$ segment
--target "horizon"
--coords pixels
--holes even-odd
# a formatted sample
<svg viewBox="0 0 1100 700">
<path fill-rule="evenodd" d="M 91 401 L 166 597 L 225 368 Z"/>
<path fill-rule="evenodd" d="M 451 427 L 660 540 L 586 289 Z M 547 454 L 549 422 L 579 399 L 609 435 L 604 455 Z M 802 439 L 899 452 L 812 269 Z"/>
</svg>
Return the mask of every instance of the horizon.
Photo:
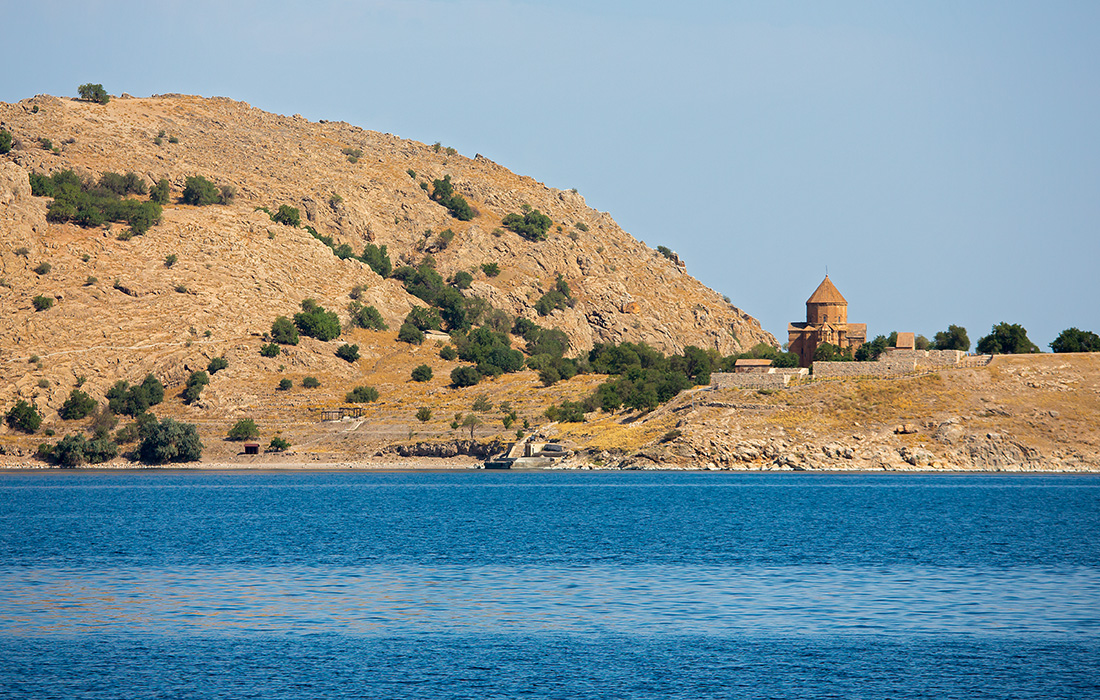
<svg viewBox="0 0 1100 700">
<path fill-rule="evenodd" d="M 839 5 L 690 2 L 674 9 L 655 2 L 625 3 L 406 0 L 352 4 L 333 2 L 299 8 L 295 3 L 173 6 L 120 3 L 108 6 L 45 2 L 9 9 L 10 26 L 50 26 L 49 33 L 19 32 L 6 41 L 0 54 L 21 69 L 0 87 L 0 101 L 14 102 L 43 93 L 71 97 L 80 83 L 101 83 L 111 95 L 182 93 L 231 97 L 268 111 L 338 121 L 478 154 L 557 189 L 577 188 L 592 208 L 608 212 L 626 231 L 653 248 L 663 244 L 678 253 L 690 273 L 756 319 L 783 345 L 788 322 L 805 320 L 805 301 L 827 273 L 848 301 L 851 322 L 868 324 L 868 339 L 897 330 L 932 336 L 952 324 L 966 327 L 972 347 L 999 322 L 1022 324 L 1042 351 L 1066 327 L 1100 332 L 1096 275 L 1100 139 L 1088 118 L 1100 104 L 1094 76 L 1100 53 L 1092 38 L 1100 27 L 1100 8 L 1086 3 L 931 5 L 891 8 L 856 1 Z M 127 39 L 87 48 L 87 36 L 126 35 Z"/>
</svg>

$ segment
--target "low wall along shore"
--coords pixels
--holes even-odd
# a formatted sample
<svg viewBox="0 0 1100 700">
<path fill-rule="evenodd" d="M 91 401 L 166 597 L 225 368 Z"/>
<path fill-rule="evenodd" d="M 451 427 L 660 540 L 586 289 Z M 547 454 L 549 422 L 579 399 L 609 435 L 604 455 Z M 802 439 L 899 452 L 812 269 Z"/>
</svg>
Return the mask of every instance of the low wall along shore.
<svg viewBox="0 0 1100 700">
<path fill-rule="evenodd" d="M 992 355 L 969 355 L 964 352 L 955 350 L 903 350 L 889 349 L 874 362 L 835 362 L 815 361 L 812 366 L 812 373 L 808 377 L 806 368 L 796 369 L 768 368 L 769 372 L 723 373 L 712 373 L 711 385 L 717 388 L 744 388 L 748 389 L 781 388 L 788 386 L 792 379 L 821 379 L 863 377 L 892 377 L 936 369 L 985 366 L 992 360 Z"/>
</svg>

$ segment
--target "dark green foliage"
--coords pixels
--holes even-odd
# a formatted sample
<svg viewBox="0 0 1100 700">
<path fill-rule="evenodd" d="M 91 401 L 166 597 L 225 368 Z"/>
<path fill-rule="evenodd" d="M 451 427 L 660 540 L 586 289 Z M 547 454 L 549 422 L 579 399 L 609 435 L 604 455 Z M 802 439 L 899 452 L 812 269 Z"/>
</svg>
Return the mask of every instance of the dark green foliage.
<svg viewBox="0 0 1100 700">
<path fill-rule="evenodd" d="M 574 227 L 583 232 L 588 232 L 589 228 L 586 223 L 581 222 L 577 222 Z"/>
<path fill-rule="evenodd" d="M 401 326 L 398 333 L 397 340 L 401 342 L 418 345 L 422 344 L 424 340 L 424 333 L 414 325 L 406 321 Z"/>
<path fill-rule="evenodd" d="M 141 234 L 160 221 L 162 213 L 160 205 L 154 202 L 144 202 L 134 199 L 122 199 L 115 192 L 82 180 L 70 170 L 55 173 L 49 177 L 36 174 L 29 176 L 34 196 L 47 196 L 55 198 L 47 208 L 47 220 L 57 223 L 71 221 L 83 227 L 97 227 L 109 221 L 129 223 L 134 234 Z"/>
<path fill-rule="evenodd" d="M 409 323 L 413 325 L 421 331 L 434 330 L 439 330 L 441 325 L 441 320 L 438 312 L 434 309 L 426 307 L 413 307 L 404 320 L 405 323 Z"/>
<path fill-rule="evenodd" d="M 481 375 L 475 367 L 467 366 L 464 365 L 456 368 L 451 372 L 450 376 L 452 383 L 455 387 L 464 387 L 476 385 L 481 380 Z"/>
<path fill-rule="evenodd" d="M 453 231 L 448 228 L 441 232 L 434 241 L 431 247 L 437 251 L 442 251 L 446 249 L 453 240 L 455 235 Z"/>
<path fill-rule="evenodd" d="M 548 232 L 552 225 L 552 220 L 536 209 L 527 212 L 522 215 L 514 213 L 506 215 L 501 222 L 507 228 L 527 239 L 533 241 L 541 241 L 546 239 Z"/>
<path fill-rule="evenodd" d="M 546 417 L 553 421 L 564 422 L 584 422 L 586 405 L 582 402 L 563 401 L 560 406 L 550 406 L 545 412 Z"/>
<path fill-rule="evenodd" d="M 402 281 L 407 291 L 411 294 L 430 304 L 434 305 L 437 299 L 446 287 L 442 278 L 428 260 L 416 267 L 404 266 L 393 271 L 392 276 L 396 279 Z"/>
<path fill-rule="evenodd" d="M 0 129 L 0 155 L 9 153 L 12 148 L 13 138 L 11 133 L 6 130 Z"/>
<path fill-rule="evenodd" d="M 8 425 L 13 429 L 29 434 L 35 433 L 41 425 L 42 417 L 38 411 L 36 406 L 28 403 L 24 400 L 20 399 L 16 403 L 5 415 L 5 419 Z"/>
<path fill-rule="evenodd" d="M 101 176 L 98 184 L 98 188 L 106 190 L 120 196 L 131 193 L 136 194 L 146 194 L 146 186 L 144 180 L 134 172 L 128 172 L 124 175 L 112 172 L 104 172 Z"/>
<path fill-rule="evenodd" d="M 477 373 L 486 376 L 497 376 L 503 373 L 519 371 L 523 366 L 523 353 L 511 348 L 507 333 L 494 331 L 486 326 L 481 326 L 465 334 L 453 334 L 457 348 L 459 358 L 477 364 Z"/>
<path fill-rule="evenodd" d="M 160 464 L 174 462 L 198 461 L 201 457 L 202 446 L 196 427 L 192 424 L 180 423 L 170 418 L 166 418 L 159 423 L 151 426 L 142 440 L 138 451 L 141 461 L 150 464 Z"/>
<path fill-rule="evenodd" d="M 336 246 L 332 249 L 334 254 L 338 258 L 343 260 L 346 259 L 356 258 L 355 253 L 349 244 L 344 243 Z"/>
<path fill-rule="evenodd" d="M 316 377 L 308 376 L 302 379 L 302 386 L 305 388 L 316 388 L 320 387 L 320 382 Z"/>
<path fill-rule="evenodd" d="M 52 307 L 55 299 L 41 295 L 37 295 L 32 298 L 32 303 L 36 311 L 41 311 L 46 310 Z"/>
<path fill-rule="evenodd" d="M 353 345 L 345 343 L 336 350 L 336 356 L 348 362 L 354 362 L 359 359 L 359 346 L 356 344 Z"/>
<path fill-rule="evenodd" d="M 446 345 L 440 349 L 439 355 L 441 359 L 448 361 L 454 361 L 457 357 L 457 350 L 451 345 Z"/>
<path fill-rule="evenodd" d="M 92 440 L 88 442 L 82 434 L 70 434 L 57 443 L 49 453 L 48 458 L 53 462 L 64 468 L 72 468 L 87 463 L 98 464 L 114 458 L 118 453 L 118 445 L 105 434 L 99 434 Z"/>
<path fill-rule="evenodd" d="M 890 346 L 887 337 L 879 335 L 872 340 L 864 344 L 855 352 L 854 359 L 861 362 L 872 361 L 876 361 L 886 350 Z M 895 333 L 895 343 L 896 341 L 896 331 Z"/>
<path fill-rule="evenodd" d="M 195 403 L 199 398 L 202 391 L 209 382 L 209 377 L 205 371 L 194 371 L 189 377 L 186 383 L 186 386 L 182 394 L 184 401 L 189 404 Z"/>
<path fill-rule="evenodd" d="M 344 147 L 341 151 L 347 158 L 348 162 L 355 164 L 362 155 L 362 150 L 357 148 L 349 147 Z"/>
<path fill-rule="evenodd" d="M 411 375 L 411 380 L 419 382 L 425 382 L 431 380 L 433 376 L 433 372 L 430 366 L 423 364 L 412 370 Z"/>
<path fill-rule="evenodd" d="M 432 412 L 430 408 L 424 407 L 419 407 L 415 415 L 417 419 L 422 422 L 426 422 L 430 420 L 432 416 Z"/>
<path fill-rule="evenodd" d="M 185 183 L 185 187 L 182 194 L 182 202 L 186 204 L 201 206 L 211 205 L 220 202 L 220 195 L 218 187 L 211 181 L 200 175 L 187 177 Z"/>
<path fill-rule="evenodd" d="M 492 403 L 485 394 L 477 396 L 472 406 L 472 410 L 480 412 L 487 412 L 492 410 Z"/>
<path fill-rule="evenodd" d="M 389 277 L 393 270 L 392 264 L 387 252 L 387 245 L 378 246 L 368 242 L 360 259 L 370 267 L 375 273 L 384 278 Z"/>
<path fill-rule="evenodd" d="M 571 306 L 573 302 L 570 288 L 562 276 L 559 273 L 556 283 L 555 288 L 545 294 L 536 302 L 535 307 L 540 316 L 546 316 L 556 309 L 563 309 L 567 306 Z"/>
<path fill-rule="evenodd" d="M 367 386 L 359 386 L 346 394 L 345 399 L 346 403 L 366 403 L 376 401 L 379 395 L 375 388 Z"/>
<path fill-rule="evenodd" d="M 461 221 L 469 221 L 477 214 L 460 194 L 455 193 L 450 175 L 445 175 L 442 180 L 433 180 L 431 198 L 449 210 L 452 216 Z"/>
<path fill-rule="evenodd" d="M 949 325 L 946 331 L 937 332 L 933 339 L 932 348 L 939 350 L 957 350 L 965 352 L 969 351 L 971 344 L 965 328 L 957 325 Z"/>
<path fill-rule="evenodd" d="M 500 273 L 500 268 L 497 262 L 490 262 L 488 263 L 483 263 L 481 266 L 482 271 L 489 277 L 497 277 Z"/>
<path fill-rule="evenodd" d="M 227 439 L 233 441 L 240 441 L 257 438 L 259 435 L 259 429 L 252 418 L 246 418 L 238 421 L 227 433 Z"/>
<path fill-rule="evenodd" d="M 349 314 L 353 325 L 370 330 L 384 330 L 388 329 L 388 325 L 384 321 L 380 313 L 373 305 L 364 305 L 357 301 L 352 301 L 348 307 Z"/>
<path fill-rule="evenodd" d="M 672 250 L 665 246 L 660 245 L 656 248 L 658 252 L 665 257 L 670 260 L 674 260 L 678 257 L 676 255 Z"/>
<path fill-rule="evenodd" d="M 341 331 L 339 319 L 334 312 L 328 312 L 313 299 L 304 299 L 301 304 L 302 311 L 294 315 L 294 323 L 301 334 L 324 341 L 329 341 L 339 336 Z"/>
<path fill-rule="evenodd" d="M 991 333 L 978 341 L 976 348 L 980 354 L 1023 354 L 1040 352 L 1039 348 L 1028 339 L 1026 330 L 1020 325 L 1003 322 L 993 326 Z"/>
<path fill-rule="evenodd" d="M 260 354 L 264 357 L 272 358 L 277 356 L 280 354 L 281 350 L 280 346 L 275 343 L 268 343 L 260 347 Z"/>
<path fill-rule="evenodd" d="M 290 319 L 284 316 L 278 316 L 272 324 L 271 335 L 272 342 L 287 345 L 297 345 L 299 341 L 299 334 L 298 329 Z"/>
<path fill-rule="evenodd" d="M 274 222 L 294 227 L 300 226 L 300 213 L 298 209 L 287 205 L 280 205 L 278 211 L 271 217 Z"/>
<path fill-rule="evenodd" d="M 471 286 L 473 279 L 472 275 L 468 272 L 464 271 L 459 271 L 452 276 L 451 280 L 451 284 L 455 287 L 462 290 L 467 289 Z"/>
<path fill-rule="evenodd" d="M 41 276 L 47 274 L 52 270 L 52 266 L 49 262 L 43 262 L 36 266 L 33 271 L 37 274 Z"/>
<path fill-rule="evenodd" d="M 170 186 L 167 179 L 162 178 L 155 185 L 150 192 L 150 201 L 154 203 L 162 205 L 168 203 L 170 196 Z"/>
<path fill-rule="evenodd" d="M 283 438 L 275 435 L 271 440 L 268 446 L 267 450 L 273 452 L 282 452 L 287 450 L 291 446 L 289 442 Z"/>
<path fill-rule="evenodd" d="M 851 361 L 854 359 L 850 348 L 842 348 L 826 342 L 819 345 L 815 351 L 813 361 Z"/>
<path fill-rule="evenodd" d="M 113 414 L 135 416 L 144 412 L 150 407 L 162 403 L 164 396 L 164 385 L 154 376 L 149 373 L 140 385 L 130 386 L 127 381 L 120 380 L 105 394 L 108 401 L 108 407 Z"/>
<path fill-rule="evenodd" d="M 1062 331 L 1056 339 L 1049 344 L 1053 352 L 1058 353 L 1089 352 L 1100 352 L 1100 336 L 1090 331 L 1084 331 L 1072 327 Z"/>
<path fill-rule="evenodd" d="M 173 135 L 168 138 L 169 143 L 173 144 L 177 144 L 179 143 L 179 139 L 177 136 Z"/>
<path fill-rule="evenodd" d="M 287 391 L 293 387 L 293 381 L 288 378 L 281 378 L 277 386 L 277 390 L 282 391 Z"/>
<path fill-rule="evenodd" d="M 212 358 L 208 364 L 207 371 L 210 375 L 213 375 L 217 372 L 228 367 L 228 362 L 224 356 Z"/>
<path fill-rule="evenodd" d="M 78 85 L 78 92 L 81 99 L 88 100 L 100 104 L 107 104 L 110 98 L 102 84 L 89 84 Z"/>
<path fill-rule="evenodd" d="M 76 420 L 81 419 L 89 415 L 95 410 L 97 403 L 88 394 L 77 389 L 73 389 L 59 411 L 60 417 L 64 420 Z"/>
</svg>

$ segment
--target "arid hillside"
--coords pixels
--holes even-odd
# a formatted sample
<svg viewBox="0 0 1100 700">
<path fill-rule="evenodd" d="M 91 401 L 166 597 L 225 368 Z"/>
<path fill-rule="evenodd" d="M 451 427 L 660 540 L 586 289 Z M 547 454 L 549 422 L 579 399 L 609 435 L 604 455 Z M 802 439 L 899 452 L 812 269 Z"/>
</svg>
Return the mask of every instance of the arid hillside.
<svg viewBox="0 0 1100 700">
<path fill-rule="evenodd" d="M 444 279 L 465 270 L 473 279 L 463 295 L 483 298 L 497 309 L 567 333 L 573 355 L 599 342 L 643 341 L 667 353 L 693 345 L 727 354 L 774 340 L 758 322 L 691 277 L 675 257 L 647 247 L 620 229 L 609 215 L 587 207 L 580 193 L 552 189 L 490 161 L 345 124 L 274 115 L 229 99 L 166 95 L 147 98 L 115 97 L 106 105 L 45 95 L 0 107 L 0 127 L 14 135 L 14 149 L 0 158 L 0 407 L 6 408 L 19 398 L 35 402 L 49 423 L 77 381 L 97 401 L 119 379 L 136 382 L 152 371 L 173 391 L 213 357 L 226 355 L 230 367 L 216 375 L 196 406 L 177 406 L 180 415 L 201 424 L 259 412 L 273 420 L 309 420 L 302 411 L 340 404 L 347 389 L 368 382 L 409 404 L 432 403 L 431 392 L 448 392 L 446 378 L 455 363 L 439 360 L 437 345 L 396 343 L 396 330 L 411 307 L 423 304 L 394 279 L 383 279 L 357 259 L 341 259 L 305 229 L 305 225 L 360 254 L 367 243 L 386 246 L 394 265 L 419 262 L 429 253 Z M 69 170 L 94 181 L 106 172 L 136 173 L 148 187 L 167 178 L 171 195 L 160 222 L 146 233 L 128 238 L 124 222 L 92 227 L 46 221 L 49 197 L 32 195 L 28 176 Z M 347 330 L 337 342 L 323 343 L 307 338 L 275 359 L 260 357 L 258 350 L 276 315 L 292 316 L 307 297 L 338 313 L 347 329 L 349 293 L 360 286 L 361 302 L 378 308 L 390 331 Z M 178 201 L 187 178 L 197 174 L 237 192 L 231 203 L 192 207 Z M 502 218 L 532 208 L 553 220 L 546 240 L 532 242 L 502 227 Z M 431 182 L 447 177 L 479 214 L 462 222 L 429 196 Z M 531 371 L 505 379 L 518 382 L 512 401 L 528 399 L 542 406 L 576 392 L 565 384 L 544 391 Z M 573 292 L 570 304 L 542 317 L 533 305 L 561 277 Z M 425 385 L 408 385 L 408 364 L 434 363 L 436 378 Z M 268 214 L 284 204 L 301 210 L 302 228 L 275 223 Z M 345 341 L 360 344 L 362 359 L 350 364 L 333 356 L 335 346 Z M 322 379 L 320 390 L 301 391 L 298 380 L 307 375 Z M 295 381 L 293 391 L 272 390 L 284 375 Z M 53 300 L 51 308 L 36 311 L 35 296 Z M 501 272 L 490 278 L 481 267 L 492 262 Z M 467 391 L 499 393 L 486 383 Z M 439 234 L 449 228 L 454 237 L 441 245 Z"/>
</svg>

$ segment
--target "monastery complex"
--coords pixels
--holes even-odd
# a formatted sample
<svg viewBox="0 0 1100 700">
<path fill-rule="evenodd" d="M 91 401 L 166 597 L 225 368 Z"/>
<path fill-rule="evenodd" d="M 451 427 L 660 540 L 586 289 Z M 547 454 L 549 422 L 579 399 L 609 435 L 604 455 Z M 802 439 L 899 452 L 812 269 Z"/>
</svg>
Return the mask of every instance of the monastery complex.
<svg viewBox="0 0 1100 700">
<path fill-rule="evenodd" d="M 800 367 L 809 367 L 813 364 L 815 352 L 820 345 L 829 343 L 842 350 L 850 348 L 852 355 L 866 342 L 866 323 L 849 323 L 847 317 L 847 302 L 826 274 L 824 279 L 806 302 L 806 322 L 793 322 L 788 325 L 788 343 L 789 351 L 798 355 Z"/>
</svg>

